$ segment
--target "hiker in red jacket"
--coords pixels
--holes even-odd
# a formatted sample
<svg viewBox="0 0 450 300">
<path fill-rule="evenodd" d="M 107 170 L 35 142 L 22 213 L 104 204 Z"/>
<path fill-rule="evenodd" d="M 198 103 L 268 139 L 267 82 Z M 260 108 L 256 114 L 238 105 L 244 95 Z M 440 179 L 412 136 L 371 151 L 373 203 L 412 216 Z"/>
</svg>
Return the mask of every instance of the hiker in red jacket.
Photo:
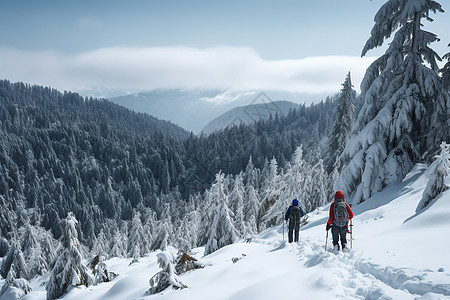
<svg viewBox="0 0 450 300">
<path fill-rule="evenodd" d="M 335 198 L 334 202 L 330 206 L 329 218 L 326 226 L 326 230 L 332 229 L 333 243 L 335 250 L 339 250 L 339 237 L 341 241 L 342 249 L 345 249 L 347 244 L 346 233 L 350 231 L 348 231 L 348 220 L 353 219 L 353 213 L 349 205 L 345 202 L 344 195 L 343 191 L 337 191 L 335 194 Z"/>
</svg>

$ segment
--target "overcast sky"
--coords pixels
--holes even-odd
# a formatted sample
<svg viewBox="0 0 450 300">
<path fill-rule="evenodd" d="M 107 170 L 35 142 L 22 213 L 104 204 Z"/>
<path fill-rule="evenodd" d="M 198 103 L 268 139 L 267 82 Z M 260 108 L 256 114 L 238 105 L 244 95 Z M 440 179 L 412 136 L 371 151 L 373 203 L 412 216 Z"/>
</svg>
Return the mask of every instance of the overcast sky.
<svg viewBox="0 0 450 300">
<path fill-rule="evenodd" d="M 358 0 L 234 1 L 193 0 L 189 1 L 139 0 L 122 1 L 114 0 L 82 0 L 72 1 L 50 0 L 33 1 L 21 0 L 0 0 L 0 78 L 50 86 L 63 90 L 79 91 L 93 89 L 107 93 L 106 90 L 137 91 L 164 88 L 232 88 L 239 89 L 284 90 L 314 94 L 338 92 L 347 73 L 351 71 L 355 87 L 359 92 L 359 84 L 366 68 L 384 49 L 369 52 L 368 57 L 360 58 L 361 51 L 370 34 L 374 15 L 385 0 Z M 423 21 L 427 29 L 437 34 L 443 40 L 432 47 L 441 55 L 448 52 L 450 20 L 448 13 L 431 16 L 436 20 L 433 24 Z M 444 10 L 450 9 L 448 2 L 440 0 Z"/>
</svg>

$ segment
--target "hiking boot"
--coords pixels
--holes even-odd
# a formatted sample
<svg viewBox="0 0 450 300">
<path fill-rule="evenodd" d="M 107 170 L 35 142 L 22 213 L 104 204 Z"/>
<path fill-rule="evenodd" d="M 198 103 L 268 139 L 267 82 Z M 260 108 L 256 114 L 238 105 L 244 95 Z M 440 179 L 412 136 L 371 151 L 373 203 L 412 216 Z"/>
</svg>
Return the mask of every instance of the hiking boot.
<svg viewBox="0 0 450 300">
<path fill-rule="evenodd" d="M 344 250 L 346 247 L 346 243 L 342 243 L 342 249 Z"/>
<path fill-rule="evenodd" d="M 334 246 L 334 250 L 338 250 L 336 251 L 340 250 L 339 245 L 337 244 L 335 245 Z"/>
</svg>

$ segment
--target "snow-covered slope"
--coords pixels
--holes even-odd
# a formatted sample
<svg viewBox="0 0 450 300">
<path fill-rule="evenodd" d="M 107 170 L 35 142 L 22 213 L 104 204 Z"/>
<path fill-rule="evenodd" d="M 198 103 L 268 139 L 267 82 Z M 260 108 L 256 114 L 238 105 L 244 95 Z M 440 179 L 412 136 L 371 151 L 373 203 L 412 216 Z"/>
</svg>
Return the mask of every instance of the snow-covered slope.
<svg viewBox="0 0 450 300">
<path fill-rule="evenodd" d="M 416 216 L 415 210 L 426 184 L 427 176 L 422 165 L 418 165 L 403 182 L 390 186 L 367 201 L 353 208 L 355 215 L 354 221 L 353 248 L 349 253 L 331 251 L 331 236 L 328 242 L 328 250 L 324 249 L 326 232 L 325 227 L 329 206 L 322 207 L 309 215 L 308 224 L 301 229 L 299 243 L 289 244 L 283 241 L 283 225 L 266 230 L 248 243 L 242 242 L 227 246 L 205 257 L 202 248 L 194 249 L 195 256 L 208 265 L 204 268 L 184 274 L 179 277 L 189 288 L 181 290 L 166 290 L 160 294 L 149 296 L 144 295 L 149 288 L 148 281 L 159 269 L 156 260 L 156 253 L 152 253 L 129 267 L 129 260 L 115 258 L 107 261 L 109 268 L 120 275 L 111 282 L 87 288 L 78 286 L 65 296 L 63 300 L 127 299 L 324 299 L 450 299 L 450 261 L 448 254 L 450 247 L 450 190 L 442 194 L 429 207 Z M 45 290 L 38 281 L 32 281 L 33 292 L 22 299 L 28 300 L 45 299 Z M 233 257 L 242 258 L 233 263 Z"/>
</svg>

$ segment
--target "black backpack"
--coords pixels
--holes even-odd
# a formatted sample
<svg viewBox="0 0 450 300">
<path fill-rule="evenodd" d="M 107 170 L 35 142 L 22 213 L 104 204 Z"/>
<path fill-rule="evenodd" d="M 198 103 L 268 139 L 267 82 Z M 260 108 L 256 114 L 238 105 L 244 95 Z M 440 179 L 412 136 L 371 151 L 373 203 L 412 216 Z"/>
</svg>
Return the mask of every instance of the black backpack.
<svg viewBox="0 0 450 300">
<path fill-rule="evenodd" d="M 301 216 L 300 208 L 297 206 L 291 206 L 290 209 L 289 218 L 289 222 L 296 225 L 296 224 L 300 224 L 300 220 Z"/>
</svg>

